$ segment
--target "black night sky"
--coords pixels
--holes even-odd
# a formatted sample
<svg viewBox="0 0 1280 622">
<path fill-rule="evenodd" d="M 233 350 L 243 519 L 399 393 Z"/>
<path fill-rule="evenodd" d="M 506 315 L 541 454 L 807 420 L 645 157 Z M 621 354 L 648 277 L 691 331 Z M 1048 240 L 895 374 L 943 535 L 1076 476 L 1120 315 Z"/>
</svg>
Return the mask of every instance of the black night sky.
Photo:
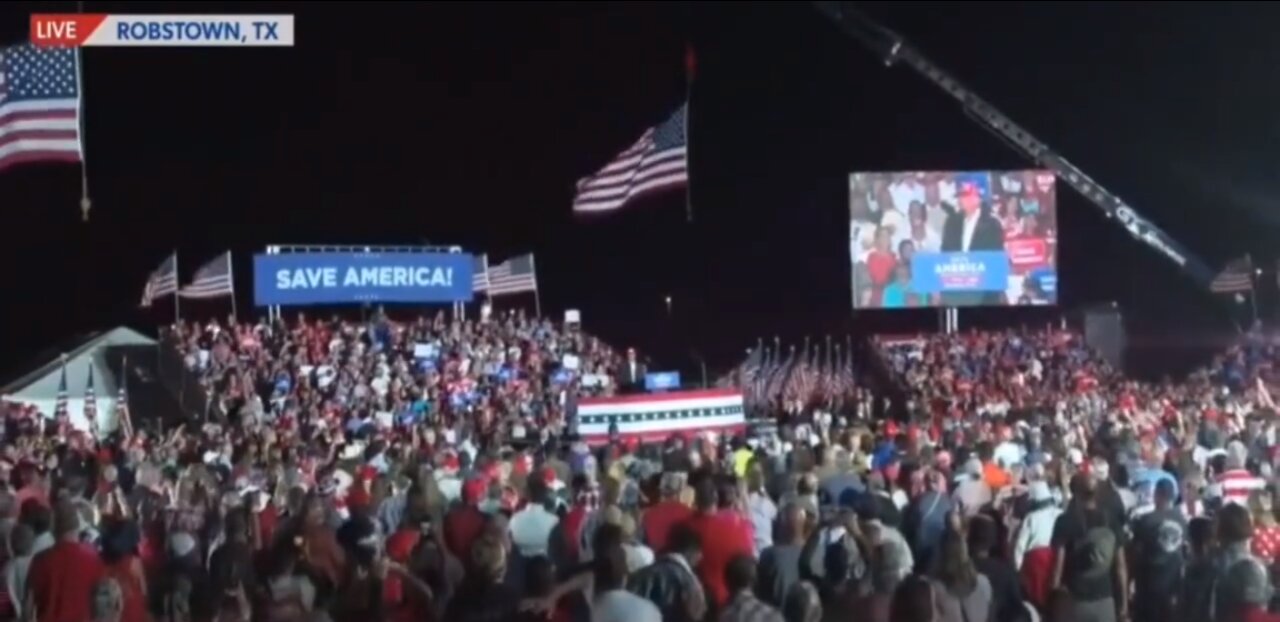
<svg viewBox="0 0 1280 622">
<path fill-rule="evenodd" d="M 89 49 L 85 51 L 86 144 L 93 213 L 89 224 L 79 222 L 79 170 L 73 166 L 24 166 L 0 173 L 0 287 L 6 316 L 0 327 L 0 361 L 7 370 L 74 333 L 125 323 L 148 329 L 172 319 L 171 308 L 137 309 L 144 278 L 172 248 L 180 249 L 184 275 L 227 247 L 235 251 L 241 314 L 251 312 L 250 255 L 268 243 L 457 244 L 495 258 L 535 251 L 546 312 L 580 307 L 587 328 L 617 345 L 636 345 L 671 367 L 687 367 L 694 349 L 722 369 L 758 336 L 918 330 L 937 326 L 936 313 L 850 312 L 846 175 L 857 170 L 1032 168 L 1033 164 L 969 120 L 952 100 L 903 66 L 889 69 L 803 3 L 134 3 L 88 2 L 85 11 L 111 13 L 296 13 L 297 46 L 291 49 Z M 863 6 L 992 103 L 1121 196 L 1216 268 L 1247 251 L 1263 266 L 1261 313 L 1274 315 L 1280 118 L 1280 47 L 1273 34 L 1280 10 L 1269 3 L 899 2 Z M 1136 242 L 1063 184 L 1059 184 L 1062 309 L 1116 300 L 1134 341 L 1187 342 L 1232 332 L 1232 312 L 1243 318 L 1247 310 L 1205 293 L 1171 264 Z M 655 197 L 616 215 L 584 221 L 569 213 L 573 182 L 604 163 L 685 98 L 684 43 L 697 48 L 700 65 L 691 103 L 693 224 L 687 224 L 682 194 Z M 15 3 L 0 8 L 3 41 L 25 40 L 28 13 L 73 11 L 71 2 Z M 1045 322 L 1046 312 L 988 310 L 963 313 L 961 323 Z M 184 305 L 188 317 L 225 316 L 225 302 Z M 661 299 L 674 297 L 671 319 Z"/>
</svg>

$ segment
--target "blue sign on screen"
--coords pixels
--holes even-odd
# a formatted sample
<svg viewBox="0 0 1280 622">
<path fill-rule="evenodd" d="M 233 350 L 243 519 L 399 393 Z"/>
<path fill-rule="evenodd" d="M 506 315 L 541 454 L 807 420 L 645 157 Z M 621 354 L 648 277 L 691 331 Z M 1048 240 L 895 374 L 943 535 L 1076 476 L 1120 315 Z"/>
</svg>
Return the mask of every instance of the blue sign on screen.
<svg viewBox="0 0 1280 622">
<path fill-rule="evenodd" d="M 666 372 L 659 372 L 649 373 L 645 375 L 645 390 L 652 391 L 679 390 L 680 386 L 680 376 L 679 372 L 671 371 Z"/>
<path fill-rule="evenodd" d="M 1035 283 L 1040 291 L 1049 296 L 1055 296 L 1057 292 L 1057 273 L 1051 268 L 1045 268 L 1032 271 L 1027 277 L 1028 281 Z"/>
<path fill-rule="evenodd" d="M 254 257 L 254 299 L 257 306 L 282 305 L 339 304 L 374 302 L 439 303 L 472 300 L 472 275 L 474 264 L 472 255 L 459 253 L 292 253 L 275 255 L 261 254 Z"/>
<path fill-rule="evenodd" d="M 921 293 L 972 292 L 1002 292 L 1007 289 L 1010 270 L 1008 255 L 1003 251 L 916 253 L 912 259 L 912 289 Z"/>
</svg>

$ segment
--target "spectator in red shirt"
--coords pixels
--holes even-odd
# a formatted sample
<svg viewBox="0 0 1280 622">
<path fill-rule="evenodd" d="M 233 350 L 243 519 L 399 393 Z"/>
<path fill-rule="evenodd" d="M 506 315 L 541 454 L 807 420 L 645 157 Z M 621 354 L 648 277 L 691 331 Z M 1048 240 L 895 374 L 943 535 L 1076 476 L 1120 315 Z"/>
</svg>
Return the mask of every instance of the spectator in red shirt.
<svg viewBox="0 0 1280 622">
<path fill-rule="evenodd" d="M 35 500 L 43 505 L 48 506 L 49 502 L 46 488 L 42 477 L 34 464 L 25 463 L 19 466 L 17 473 L 17 479 L 18 489 L 16 495 L 16 502 L 20 508 L 27 500 Z"/>
<path fill-rule="evenodd" d="M 464 485 L 462 504 L 450 510 L 443 519 L 443 536 L 446 547 L 458 559 L 469 561 L 472 544 L 482 535 L 487 517 L 476 507 L 483 497 L 482 488 Z"/>
<path fill-rule="evenodd" d="M 892 231 L 884 227 L 876 229 L 873 250 L 868 254 L 867 267 L 872 285 L 870 306 L 880 306 L 884 288 L 888 285 L 892 278 L 898 260 L 892 250 Z"/>
<path fill-rule="evenodd" d="M 667 553 L 667 540 L 672 526 L 687 520 L 693 515 L 692 509 L 679 498 L 685 483 L 684 474 L 670 472 L 663 474 L 660 484 L 661 500 L 645 512 L 641 519 L 643 535 L 646 543 L 657 553 Z"/>
<path fill-rule="evenodd" d="M 702 541 L 702 555 L 695 570 L 706 588 L 710 600 L 716 609 L 724 608 L 730 596 L 725 580 L 725 571 L 729 562 L 737 555 L 753 555 L 752 537 L 745 529 L 742 522 L 734 520 L 717 509 L 717 491 L 715 482 L 708 477 L 695 486 L 695 513 L 687 523 Z"/>
<path fill-rule="evenodd" d="M 74 506 L 66 502 L 57 504 L 54 513 L 54 532 L 58 543 L 33 559 L 28 573 L 27 600 L 34 605 L 37 619 L 43 622 L 83 622 L 91 618 L 90 604 L 94 586 L 106 573 L 97 553 L 79 541 L 80 519 Z"/>
<path fill-rule="evenodd" d="M 572 483 L 574 494 L 573 506 L 566 514 L 553 531 L 553 538 L 559 536 L 564 559 L 559 560 L 563 564 L 575 563 L 579 559 L 582 531 L 588 517 L 599 508 L 599 496 L 595 491 L 594 481 L 582 474 L 574 475 Z"/>
</svg>

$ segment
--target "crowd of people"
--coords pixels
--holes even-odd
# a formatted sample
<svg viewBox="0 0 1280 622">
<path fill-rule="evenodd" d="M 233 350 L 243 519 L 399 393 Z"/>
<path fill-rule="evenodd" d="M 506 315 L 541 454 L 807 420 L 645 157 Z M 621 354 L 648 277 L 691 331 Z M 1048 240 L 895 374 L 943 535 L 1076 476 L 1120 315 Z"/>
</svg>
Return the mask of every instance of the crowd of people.
<svg viewBox="0 0 1280 622">
<path fill-rule="evenodd" d="M 1280 348 L 1255 332 L 1182 383 L 1133 382 L 1090 351 L 1078 335 L 1067 330 L 975 332 L 879 342 L 876 349 L 910 401 L 905 418 L 880 420 L 832 398 L 860 395 L 847 344 L 840 355 L 833 343 L 787 355 L 758 348 L 736 376 L 745 393 L 779 397 L 764 412 L 777 423 L 767 435 L 675 435 L 656 446 L 615 435 L 606 446 L 588 447 L 572 438 L 576 399 L 633 390 L 639 364 L 633 352 L 618 353 L 574 327 L 514 314 L 467 322 L 436 315 L 398 323 L 379 313 L 364 321 L 216 322 L 175 326 L 164 346 L 179 349 L 212 398 L 206 421 L 155 434 L 140 430 L 99 438 L 25 420 L 26 409 L 8 408 L 0 469 L 0 619 L 52 622 L 396 620 L 647 620 L 976 622 L 1245 621 L 1272 620 L 1272 578 L 1280 541 L 1272 500 L 1277 434 L 1269 385 Z"/>
</svg>

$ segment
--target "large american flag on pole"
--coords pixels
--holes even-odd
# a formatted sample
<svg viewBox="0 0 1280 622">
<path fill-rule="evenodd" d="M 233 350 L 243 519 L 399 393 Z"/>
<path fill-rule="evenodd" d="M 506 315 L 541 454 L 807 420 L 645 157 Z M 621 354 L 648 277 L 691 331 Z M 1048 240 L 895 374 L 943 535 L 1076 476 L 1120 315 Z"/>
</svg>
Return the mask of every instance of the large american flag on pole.
<svg viewBox="0 0 1280 622">
<path fill-rule="evenodd" d="M 645 131 L 635 143 L 616 157 L 597 173 L 578 182 L 573 207 L 575 213 L 591 213 L 611 211 L 622 208 L 631 201 L 651 193 L 669 189 L 685 187 L 688 181 L 686 134 L 687 104 L 683 104 L 666 121 Z"/>
<path fill-rule="evenodd" d="M 145 285 L 141 303 L 142 307 L 150 307 L 158 297 L 175 294 L 178 290 L 177 259 L 176 252 L 164 260 L 156 270 L 152 272 Z"/>
<path fill-rule="evenodd" d="M 82 147 L 80 137 L 80 106 L 76 50 L 67 48 L 35 47 L 29 44 L 21 44 L 0 49 L 0 170 L 19 163 L 52 161 L 77 162 L 82 161 Z"/>
<path fill-rule="evenodd" d="M 488 269 L 488 292 L 491 296 L 532 291 L 537 291 L 536 273 L 533 253 L 510 258 L 501 263 Z"/>
<path fill-rule="evenodd" d="M 234 290 L 231 259 L 231 253 L 228 251 L 200 267 L 196 272 L 192 282 L 181 290 L 179 295 L 185 298 L 200 299 L 214 298 L 233 295 Z"/>
</svg>

